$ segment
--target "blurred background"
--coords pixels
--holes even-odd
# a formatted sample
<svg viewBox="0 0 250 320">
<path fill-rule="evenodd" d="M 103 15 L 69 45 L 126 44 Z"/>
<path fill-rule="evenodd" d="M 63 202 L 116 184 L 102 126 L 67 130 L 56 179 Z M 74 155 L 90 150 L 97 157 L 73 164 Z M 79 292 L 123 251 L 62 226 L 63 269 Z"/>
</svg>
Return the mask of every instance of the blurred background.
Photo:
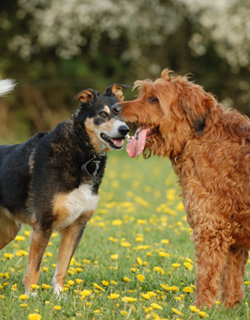
<svg viewBox="0 0 250 320">
<path fill-rule="evenodd" d="M 0 78 L 15 78 L 18 85 L 14 93 L 0 99 L 0 143 L 7 143 L 24 140 L 37 131 L 48 131 L 61 121 L 66 120 L 77 106 L 71 103 L 72 99 L 79 90 L 92 88 L 103 92 L 107 86 L 115 82 L 126 83 L 132 86 L 136 79 L 154 78 L 159 77 L 161 70 L 167 67 L 181 74 L 191 73 L 194 81 L 204 86 L 205 90 L 213 92 L 227 107 L 234 107 L 250 116 L 250 0 L 219 0 L 215 1 L 191 0 L 37 0 L 1 0 L 0 5 Z M 137 94 L 129 89 L 125 94 L 126 99 L 131 99 Z"/>
</svg>

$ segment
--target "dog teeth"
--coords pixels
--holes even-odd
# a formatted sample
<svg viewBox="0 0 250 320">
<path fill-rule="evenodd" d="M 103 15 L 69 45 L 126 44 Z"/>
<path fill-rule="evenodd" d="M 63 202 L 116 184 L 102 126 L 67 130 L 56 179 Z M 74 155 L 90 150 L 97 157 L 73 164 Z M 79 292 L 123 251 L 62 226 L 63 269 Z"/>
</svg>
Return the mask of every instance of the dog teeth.
<svg viewBox="0 0 250 320">
<path fill-rule="evenodd" d="M 126 141 L 130 141 L 134 138 L 132 136 L 128 135 L 127 135 L 126 139 L 128 140 Z"/>
</svg>

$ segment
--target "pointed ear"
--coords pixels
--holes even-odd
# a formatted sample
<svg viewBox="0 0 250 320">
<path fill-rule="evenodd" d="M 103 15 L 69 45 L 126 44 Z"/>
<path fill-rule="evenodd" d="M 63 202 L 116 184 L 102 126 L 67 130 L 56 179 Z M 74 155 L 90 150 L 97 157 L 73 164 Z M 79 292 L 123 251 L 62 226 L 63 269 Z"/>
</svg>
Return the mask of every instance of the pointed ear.
<svg viewBox="0 0 250 320">
<path fill-rule="evenodd" d="M 73 103 L 77 100 L 81 102 L 82 103 L 86 103 L 94 100 L 96 95 L 96 92 L 92 89 L 88 89 L 84 90 L 80 92 L 74 97 L 73 102 Z"/>
<path fill-rule="evenodd" d="M 118 99 L 116 100 L 122 101 L 124 98 L 123 93 L 123 89 L 125 89 L 129 88 L 129 86 L 125 84 L 120 84 L 116 83 L 108 87 L 103 95 L 107 96 L 111 96 L 113 95 Z"/>
</svg>

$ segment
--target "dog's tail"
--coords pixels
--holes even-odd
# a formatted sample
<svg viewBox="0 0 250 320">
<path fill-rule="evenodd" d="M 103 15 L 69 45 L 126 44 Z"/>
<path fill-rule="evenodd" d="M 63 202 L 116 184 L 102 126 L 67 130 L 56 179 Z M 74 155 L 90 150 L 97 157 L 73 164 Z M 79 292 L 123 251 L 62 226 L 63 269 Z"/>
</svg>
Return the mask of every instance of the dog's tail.
<svg viewBox="0 0 250 320">
<path fill-rule="evenodd" d="M 0 97 L 3 96 L 4 96 L 10 92 L 13 91 L 13 90 L 16 85 L 17 84 L 13 81 L 15 80 L 10 79 L 6 79 L 4 80 L 0 80 Z"/>
</svg>

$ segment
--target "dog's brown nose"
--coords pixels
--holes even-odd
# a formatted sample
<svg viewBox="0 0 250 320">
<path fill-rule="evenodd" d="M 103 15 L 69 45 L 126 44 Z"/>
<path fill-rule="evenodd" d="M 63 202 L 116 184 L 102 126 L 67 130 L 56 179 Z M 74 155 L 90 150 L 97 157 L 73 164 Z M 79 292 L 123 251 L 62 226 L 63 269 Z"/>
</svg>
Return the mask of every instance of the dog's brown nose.
<svg viewBox="0 0 250 320">
<path fill-rule="evenodd" d="M 116 104 L 111 107 L 111 108 L 114 115 L 118 115 L 122 108 L 119 104 Z"/>
</svg>

